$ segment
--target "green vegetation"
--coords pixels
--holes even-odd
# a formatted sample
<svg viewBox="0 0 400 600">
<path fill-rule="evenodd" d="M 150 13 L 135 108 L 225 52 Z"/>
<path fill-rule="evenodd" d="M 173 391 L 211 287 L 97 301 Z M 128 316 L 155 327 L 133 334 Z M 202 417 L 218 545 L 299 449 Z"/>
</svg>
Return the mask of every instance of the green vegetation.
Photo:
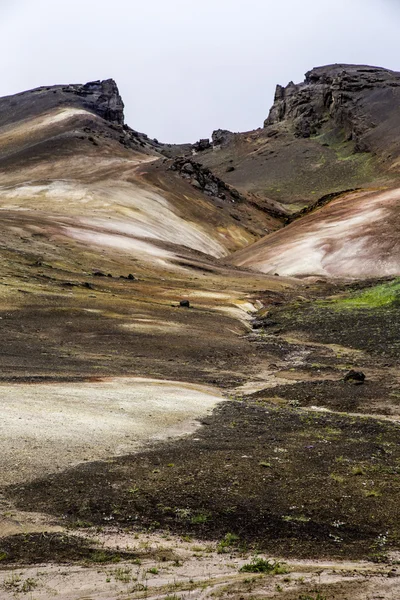
<svg viewBox="0 0 400 600">
<path fill-rule="evenodd" d="M 231 548 L 238 545 L 239 539 L 240 539 L 238 535 L 231 533 L 227 533 L 224 538 L 220 541 L 217 547 L 217 553 L 224 553 L 228 551 L 228 548 Z"/>
<path fill-rule="evenodd" d="M 30 577 L 23 582 L 21 589 L 22 593 L 27 593 L 34 590 L 38 585 L 37 579 Z"/>
<path fill-rule="evenodd" d="M 337 308 L 360 308 L 371 309 L 388 306 L 399 305 L 400 307 L 400 278 L 396 278 L 396 279 L 388 283 L 377 285 L 352 295 L 351 297 L 342 298 L 338 298 L 332 301 Z"/>
<path fill-rule="evenodd" d="M 193 524 L 202 524 L 206 523 L 209 519 L 210 518 L 209 515 L 201 513 L 199 513 L 191 518 L 190 522 Z"/>
<path fill-rule="evenodd" d="M 262 558 L 258 557 L 254 557 L 250 563 L 246 563 L 241 567 L 240 572 L 259 573 L 267 573 L 272 575 L 283 574 L 287 573 L 288 571 L 284 563 L 266 560 Z"/>
<path fill-rule="evenodd" d="M 104 563 L 111 562 L 115 563 L 121 561 L 121 557 L 117 554 L 112 553 L 108 551 L 96 551 L 91 554 L 86 560 L 90 562 L 99 563 Z"/>
<path fill-rule="evenodd" d="M 113 573 L 114 577 L 116 581 L 120 581 L 124 583 L 128 583 L 132 580 L 131 573 L 131 569 L 129 568 L 117 568 Z"/>
</svg>

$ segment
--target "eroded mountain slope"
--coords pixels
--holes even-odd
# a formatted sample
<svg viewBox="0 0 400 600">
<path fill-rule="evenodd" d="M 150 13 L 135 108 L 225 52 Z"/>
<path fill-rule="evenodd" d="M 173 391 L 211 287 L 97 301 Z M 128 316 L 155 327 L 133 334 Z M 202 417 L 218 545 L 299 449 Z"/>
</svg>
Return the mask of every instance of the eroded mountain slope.
<svg viewBox="0 0 400 600">
<path fill-rule="evenodd" d="M 281 202 L 292 211 L 297 211 L 329 193 L 367 186 L 378 181 L 386 183 L 399 177 L 399 141 L 400 122 L 397 108 L 400 101 L 400 73 L 376 67 L 338 64 L 315 68 L 306 74 L 305 81 L 299 84 L 290 83 L 285 87 L 277 86 L 274 103 L 262 128 L 241 134 L 218 130 L 213 134 L 212 143 L 197 153 L 196 159 L 208 166 L 240 190 L 249 192 Z"/>
<path fill-rule="evenodd" d="M 358 129 L 356 139 L 336 128 L 336 99 L 329 103 L 328 121 L 323 91 L 347 80 L 331 66 L 321 71 L 334 73 L 334 81 L 312 80 L 277 97 L 278 112 L 264 131 L 236 136 L 217 131 L 213 150 L 206 143 L 169 149 L 124 125 L 122 101 L 112 81 L 35 90 L 0 102 L 0 214 L 4 230 L 0 247 L 1 401 L 0 439 L 5 449 L 0 491 L 0 589 L 5 598 L 27 591 L 44 600 L 57 593 L 64 598 L 98 597 L 163 598 L 182 590 L 202 599 L 219 594 L 241 599 L 278 592 L 284 598 L 362 597 L 384 590 L 397 594 L 399 458 L 396 442 L 399 424 L 398 281 L 367 282 L 365 277 L 379 269 L 390 275 L 398 269 L 397 192 L 379 150 L 359 146 L 365 135 Z M 356 80 L 374 78 L 375 84 L 364 86 L 366 96 L 396 91 L 396 74 L 354 67 Z M 279 161 L 268 155 L 269 172 L 250 168 L 254 148 L 273 142 Z M 323 194 L 360 186 L 366 188 L 343 196 L 324 198 L 311 213 L 288 216 L 293 209 L 311 205 Z M 344 378 L 350 368 L 367 374 L 362 386 Z M 325 275 L 303 280 L 264 274 L 272 272 Z M 275 175 L 280 194 L 265 193 L 265 180 Z M 223 160 L 215 173 L 200 163 L 219 156 Z M 235 169 L 231 148 L 243 149 L 243 165 Z M 275 565 L 251 554 L 262 551 L 280 561 Z M 353 287 L 336 279 L 345 275 L 362 279 Z M 386 562 L 383 566 L 353 562 L 355 558 Z M 225 181 L 239 175 L 239 192 Z M 281 564 L 286 557 L 305 559 L 302 563 Z M 248 576 L 260 563 L 267 571 Z M 297 115 L 296 98 L 305 98 Z M 336 561 L 322 565 L 321 556 Z"/>
<path fill-rule="evenodd" d="M 232 263 L 266 273 L 295 276 L 320 275 L 328 277 L 351 278 L 360 279 L 400 275 L 400 188 L 376 191 L 362 191 L 343 195 L 322 208 L 295 221 L 285 228 L 236 253 L 231 257 Z"/>
</svg>

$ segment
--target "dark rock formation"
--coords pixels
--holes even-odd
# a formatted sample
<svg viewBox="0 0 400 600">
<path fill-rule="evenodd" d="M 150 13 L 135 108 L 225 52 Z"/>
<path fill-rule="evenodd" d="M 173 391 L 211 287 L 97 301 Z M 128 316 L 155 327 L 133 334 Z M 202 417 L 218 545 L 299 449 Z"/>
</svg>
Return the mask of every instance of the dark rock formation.
<svg viewBox="0 0 400 600">
<path fill-rule="evenodd" d="M 333 121 L 333 126 L 342 129 L 347 139 L 355 141 L 355 149 L 359 151 L 369 151 L 371 146 L 365 138 L 367 133 L 376 126 L 376 121 L 380 120 L 398 106 L 400 99 L 400 90 L 395 93 L 394 88 L 400 88 L 400 73 L 376 67 L 337 64 L 313 69 L 306 74 L 304 82 L 299 84 L 290 83 L 285 87 L 277 85 L 274 103 L 264 124 L 266 128 L 272 127 L 276 134 L 276 125 L 284 124 L 293 132 L 296 137 L 307 138 L 318 133 L 326 122 Z"/>
<path fill-rule="evenodd" d="M 112 79 L 102 81 L 98 80 L 81 85 L 71 85 L 62 87 L 62 91 L 67 94 L 74 94 L 82 99 L 82 105 L 109 122 L 116 123 L 120 125 L 124 125 L 124 104 L 120 95 L 116 82 Z"/>
<path fill-rule="evenodd" d="M 214 147 L 219 146 L 223 146 L 227 144 L 233 139 L 235 134 L 228 130 L 217 129 L 219 130 L 215 130 L 212 134 L 212 143 Z"/>
<path fill-rule="evenodd" d="M 214 174 L 207 168 L 187 157 L 177 157 L 169 167 L 171 171 L 176 171 L 183 178 L 189 181 L 193 186 L 209 196 L 215 197 L 233 202 L 245 201 L 245 197 L 234 188 L 230 186 Z"/>
<path fill-rule="evenodd" d="M 207 138 L 203 138 L 205 139 L 200 139 L 199 141 L 194 144 L 193 143 L 192 149 L 197 152 L 200 152 L 208 149 L 211 148 L 210 140 Z"/>
<path fill-rule="evenodd" d="M 344 380 L 344 381 L 349 382 L 355 384 L 363 384 L 365 380 L 365 375 L 363 372 L 354 370 L 352 369 L 345 375 Z"/>
<path fill-rule="evenodd" d="M 31 117 L 59 108 L 67 106 L 86 109 L 111 123 L 122 126 L 124 122 L 124 105 L 114 80 L 110 79 L 103 81 L 96 81 L 85 84 L 63 85 L 48 87 L 42 87 L 6 97 L 0 99 L 0 126 Z"/>
</svg>

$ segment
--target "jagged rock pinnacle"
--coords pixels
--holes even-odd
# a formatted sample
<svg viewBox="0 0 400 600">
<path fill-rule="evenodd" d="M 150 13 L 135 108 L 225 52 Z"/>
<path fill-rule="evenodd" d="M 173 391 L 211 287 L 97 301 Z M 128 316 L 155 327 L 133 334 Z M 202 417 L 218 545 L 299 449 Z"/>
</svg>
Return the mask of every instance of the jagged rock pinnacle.
<svg viewBox="0 0 400 600">
<path fill-rule="evenodd" d="M 317 67 L 306 73 L 305 82 L 298 84 L 290 83 L 285 87 L 278 85 L 276 89 L 274 103 L 264 124 L 265 127 L 285 123 L 293 132 L 296 137 L 306 138 L 317 133 L 327 119 L 333 119 L 335 126 L 342 127 L 349 140 L 353 139 L 360 150 L 368 149 L 366 145 L 361 142 L 363 135 L 374 125 L 366 120 L 360 102 L 366 98 L 366 93 L 379 91 L 379 95 L 383 104 L 392 87 L 400 87 L 400 73 L 377 67 L 354 65 L 335 64 L 322 67 Z"/>
<path fill-rule="evenodd" d="M 124 105 L 116 83 L 113 79 L 101 80 L 89 82 L 83 85 L 72 85 L 64 87 L 63 91 L 69 93 L 74 93 L 83 98 L 83 105 L 97 114 L 107 121 L 117 123 L 120 125 L 124 125 Z"/>
</svg>

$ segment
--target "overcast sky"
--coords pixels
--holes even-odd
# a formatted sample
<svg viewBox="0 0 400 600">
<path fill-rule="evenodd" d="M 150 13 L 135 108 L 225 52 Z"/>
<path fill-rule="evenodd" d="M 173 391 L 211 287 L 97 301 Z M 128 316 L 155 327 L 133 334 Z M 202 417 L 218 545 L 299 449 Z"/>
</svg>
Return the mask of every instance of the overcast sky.
<svg viewBox="0 0 400 600">
<path fill-rule="evenodd" d="M 193 142 L 201 137 L 209 137 L 215 128 L 243 131 L 260 127 L 268 114 L 276 85 L 302 81 L 305 72 L 314 66 L 338 62 L 372 64 L 400 70 L 400 0 L 106 0 L 0 0 L 0 97 L 43 85 L 78 83 L 111 77 L 116 80 L 125 103 L 126 122 L 132 127 L 166 142 Z"/>
</svg>

